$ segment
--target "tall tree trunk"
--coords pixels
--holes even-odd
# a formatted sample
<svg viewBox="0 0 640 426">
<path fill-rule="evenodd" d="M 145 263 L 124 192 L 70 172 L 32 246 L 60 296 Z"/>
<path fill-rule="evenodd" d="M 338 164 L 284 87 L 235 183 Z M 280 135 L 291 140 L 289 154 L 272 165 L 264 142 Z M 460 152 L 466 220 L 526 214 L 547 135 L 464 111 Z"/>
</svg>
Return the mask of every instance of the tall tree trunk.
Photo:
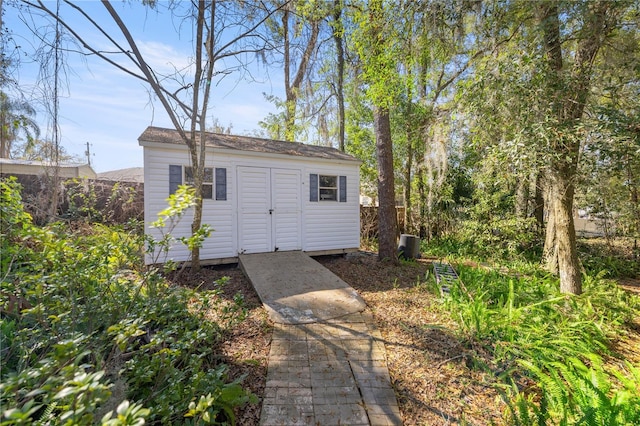
<svg viewBox="0 0 640 426">
<path fill-rule="evenodd" d="M 576 237 L 573 213 L 574 186 L 572 182 L 575 171 L 564 168 L 554 174 L 552 185 L 555 198 L 555 219 L 558 271 L 560 278 L 560 290 L 564 293 L 580 294 L 582 290 L 581 274 L 579 264 L 576 247 Z"/>
<path fill-rule="evenodd" d="M 202 186 L 204 178 L 204 171 L 206 151 L 205 134 L 207 109 L 210 91 L 210 84 L 207 84 L 200 100 L 200 90 L 194 90 L 192 102 L 193 115 L 191 119 L 190 140 L 191 163 L 193 168 L 196 199 L 192 224 L 192 235 L 198 232 L 202 224 L 203 203 L 202 194 Z M 203 79 L 210 82 L 213 74 L 213 46 L 215 42 L 213 31 L 215 20 L 215 1 L 209 6 L 204 2 L 199 2 L 197 8 L 196 37 L 196 63 L 194 79 L 194 87 L 199 88 Z M 192 257 L 191 264 L 193 270 L 200 271 L 200 248 L 196 245 L 192 250 Z M 211 7 L 210 22 L 205 22 L 206 7 Z M 202 65 L 206 56 L 208 65 L 205 69 Z M 205 33 L 207 27 L 211 29 L 209 33 Z"/>
<path fill-rule="evenodd" d="M 404 199 L 403 232 L 407 233 L 411 232 L 411 212 L 412 208 L 411 189 L 412 168 L 414 159 L 413 128 L 416 124 L 412 122 L 413 111 L 411 82 L 411 71 L 408 71 L 407 80 L 407 105 L 405 113 L 405 130 L 407 142 L 407 152 L 404 169 L 404 180 L 403 197 Z"/>
<path fill-rule="evenodd" d="M 366 92 L 373 108 L 374 133 L 375 137 L 378 174 L 378 227 L 379 259 L 398 262 L 396 250 L 397 228 L 397 217 L 395 203 L 395 183 L 390 116 L 390 108 L 396 105 L 397 97 L 390 87 L 397 82 L 397 62 L 395 56 L 388 53 L 395 50 L 395 46 L 388 37 L 396 31 L 391 26 L 394 18 L 389 6 L 382 0 L 370 0 L 367 5 L 367 10 L 358 11 L 354 17 L 361 32 L 357 35 L 363 43 L 356 43 L 359 57 L 362 61 L 363 77 L 367 87 Z"/>
<path fill-rule="evenodd" d="M 397 218 L 395 204 L 394 171 L 393 168 L 393 154 L 390 119 L 388 109 L 380 107 L 374 107 L 374 130 L 376 141 L 376 149 L 378 165 L 378 187 L 379 209 L 378 219 L 379 225 L 379 259 L 397 261 L 396 237 L 397 233 Z"/>
<path fill-rule="evenodd" d="M 60 194 L 61 190 L 60 167 L 60 144 L 59 107 L 60 102 L 59 89 L 61 62 L 61 41 L 62 35 L 60 22 L 56 19 L 55 24 L 55 40 L 53 48 L 54 52 L 54 75 L 52 101 L 53 105 L 52 118 L 52 125 L 54 149 L 52 160 L 53 162 L 53 180 L 51 188 L 51 195 L 49 220 L 53 222 L 57 217 Z M 56 5 L 56 15 L 59 15 L 59 9 L 60 5 L 58 1 Z"/>
<path fill-rule="evenodd" d="M 553 114 L 561 118 L 562 114 L 561 94 L 559 89 L 563 63 L 560 35 L 560 27 L 557 4 L 548 1 L 539 4 L 539 18 L 542 27 L 545 45 L 547 62 L 550 69 L 547 81 L 552 102 Z M 545 187 L 547 198 L 548 216 L 544 249 L 543 248 L 545 266 L 550 273 L 558 274 L 558 254 L 556 213 L 557 195 L 556 191 L 557 187 L 553 184 L 553 164 L 546 174 Z"/>
<path fill-rule="evenodd" d="M 289 7 L 287 4 L 282 10 L 283 51 L 284 61 L 284 72 L 285 94 L 285 140 L 293 141 L 294 139 L 292 134 L 295 123 L 295 97 L 297 96 L 291 88 L 290 61 L 290 45 L 291 43 L 289 35 Z"/>
<path fill-rule="evenodd" d="M 555 133 L 575 133 L 571 135 L 558 135 L 552 142 L 552 154 L 549 170 L 551 202 L 554 206 L 552 219 L 551 215 L 547 226 L 555 227 L 554 249 L 551 248 L 551 230 L 547 230 L 545 249 L 546 254 L 554 253 L 557 249 L 558 269 L 560 277 L 560 288 L 562 292 L 580 294 L 582 290 L 582 285 L 577 253 L 573 212 L 574 182 L 577 169 L 580 145 L 577 129 L 582 118 L 589 94 L 593 62 L 606 36 L 614 27 L 610 21 L 610 12 L 616 8 L 616 3 L 603 0 L 587 3 L 582 15 L 583 26 L 578 33 L 581 37 L 578 42 L 570 75 L 565 72 L 563 57 L 558 3 L 554 1 L 545 1 L 538 4 L 538 15 L 542 30 L 548 68 L 547 83 L 550 104 L 560 126 Z M 567 129 L 560 132 L 560 128 Z"/>
<path fill-rule="evenodd" d="M 292 81 L 290 68 L 291 56 L 291 42 L 289 28 L 289 19 L 291 14 L 288 3 L 283 9 L 282 21 L 284 44 L 284 72 L 286 97 L 285 108 L 285 140 L 291 141 L 295 140 L 296 131 L 295 127 L 297 103 L 299 96 L 302 83 L 309 66 L 313 52 L 316 46 L 320 28 L 318 20 L 314 18 L 311 22 L 311 33 L 302 56 L 299 60 L 299 65 L 295 75 Z"/>
<path fill-rule="evenodd" d="M 334 24 L 333 33 L 333 37 L 336 48 L 337 72 L 337 83 L 336 92 L 338 108 L 338 141 L 339 151 L 345 152 L 345 120 L 344 83 L 344 68 L 345 64 L 343 40 L 343 36 L 344 26 L 342 22 L 342 9 L 343 7 L 342 0 L 334 0 L 334 13 L 333 18 Z"/>
<path fill-rule="evenodd" d="M 635 231 L 633 232 L 634 238 L 634 242 L 633 255 L 637 258 L 639 254 L 637 248 L 637 239 L 640 234 L 640 192 L 638 186 L 638 181 L 636 176 L 634 176 L 634 172 L 632 166 L 632 160 L 630 157 L 629 152 L 625 157 L 625 166 L 627 173 L 627 180 L 629 183 L 628 187 L 629 193 L 629 200 L 634 221 L 632 223 L 631 228 Z"/>
<path fill-rule="evenodd" d="M 195 46 L 196 56 L 193 86 L 193 96 L 191 108 L 188 119 L 190 123 L 190 135 L 185 129 L 184 123 L 179 119 L 177 113 L 172 107 L 161 83 L 145 60 L 132 35 L 109 0 L 102 0 L 103 5 L 109 13 L 127 41 L 135 58 L 139 69 L 145 77 L 145 81 L 149 84 L 163 106 L 174 126 L 189 150 L 190 158 L 194 173 L 194 183 L 196 194 L 196 203 L 194 207 L 194 216 L 191 227 L 193 231 L 199 229 L 202 223 L 202 202 L 201 193 L 204 170 L 204 159 L 205 147 L 199 144 L 203 140 L 195 135 L 198 123 L 204 131 L 206 112 L 206 108 L 200 111 L 199 89 L 201 84 L 203 60 L 203 47 L 205 43 L 204 30 L 206 25 L 213 32 L 215 15 L 215 1 L 210 6 L 204 2 L 197 2 L 196 42 Z M 192 268 L 198 270 L 200 266 L 200 256 L 199 247 L 191 251 Z M 211 21 L 205 24 L 204 19 L 205 9 L 208 5 L 212 8 Z M 210 63 L 207 72 L 207 81 L 211 81 L 214 63 Z M 213 55 L 212 49 L 213 41 L 212 39 L 207 47 L 207 55 Z M 205 93 L 203 104 L 208 103 L 209 84 Z M 208 60 L 212 61 L 213 57 L 209 56 Z"/>
<path fill-rule="evenodd" d="M 9 158 L 9 151 L 10 141 L 9 128 L 10 124 L 7 122 L 7 118 L 5 115 L 5 109 L 3 104 L 0 110 L 0 158 Z M 5 94 L 2 94 L 3 98 L 0 99 L 4 104 L 5 100 L 8 104 L 8 99 L 4 99 Z"/>
</svg>

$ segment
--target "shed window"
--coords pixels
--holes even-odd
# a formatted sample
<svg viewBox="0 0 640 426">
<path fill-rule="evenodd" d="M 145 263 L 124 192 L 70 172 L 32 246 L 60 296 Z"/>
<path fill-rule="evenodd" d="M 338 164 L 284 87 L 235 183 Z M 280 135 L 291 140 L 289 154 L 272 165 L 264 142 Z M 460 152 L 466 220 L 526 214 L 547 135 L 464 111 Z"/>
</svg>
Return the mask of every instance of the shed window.
<svg viewBox="0 0 640 426">
<path fill-rule="evenodd" d="M 338 176 L 319 175 L 319 201 L 338 201 Z"/>
<path fill-rule="evenodd" d="M 202 195 L 203 199 L 214 199 L 214 193 L 216 200 L 227 200 L 226 168 L 216 168 L 206 167 L 204 170 L 202 190 Z M 181 184 L 194 185 L 194 174 L 193 167 L 189 166 L 169 165 L 169 190 L 172 195 Z M 214 190 L 214 169 L 215 171 L 215 193 Z"/>
<path fill-rule="evenodd" d="M 205 167 L 204 171 L 202 189 L 202 199 L 213 199 L 213 168 Z M 185 184 L 190 185 L 194 185 L 194 172 L 193 167 L 189 166 L 184 166 L 184 178 Z"/>
<path fill-rule="evenodd" d="M 309 199 L 311 202 L 324 201 L 332 201 L 347 202 L 347 176 L 320 175 L 316 174 L 310 174 L 310 195 Z"/>
</svg>

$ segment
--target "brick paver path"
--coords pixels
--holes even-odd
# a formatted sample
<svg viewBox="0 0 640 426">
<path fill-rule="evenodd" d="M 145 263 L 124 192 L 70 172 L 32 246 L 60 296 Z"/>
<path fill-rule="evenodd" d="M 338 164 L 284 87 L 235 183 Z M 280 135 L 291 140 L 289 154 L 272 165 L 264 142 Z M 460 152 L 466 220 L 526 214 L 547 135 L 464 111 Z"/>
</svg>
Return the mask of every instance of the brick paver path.
<svg viewBox="0 0 640 426">
<path fill-rule="evenodd" d="M 391 386 L 386 361 L 385 348 L 379 332 L 375 327 L 371 314 L 365 311 L 325 322 L 299 325 L 276 324 L 270 351 L 267 380 L 260 422 L 262 426 L 289 425 L 401 425 L 402 423 L 395 394 Z"/>
</svg>

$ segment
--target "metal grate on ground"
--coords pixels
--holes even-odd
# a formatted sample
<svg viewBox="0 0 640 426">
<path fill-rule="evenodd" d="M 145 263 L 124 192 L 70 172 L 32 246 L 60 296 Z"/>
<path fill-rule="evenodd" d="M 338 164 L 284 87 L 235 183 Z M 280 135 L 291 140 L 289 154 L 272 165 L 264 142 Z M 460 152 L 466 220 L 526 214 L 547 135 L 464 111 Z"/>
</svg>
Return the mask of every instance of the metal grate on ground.
<svg viewBox="0 0 640 426">
<path fill-rule="evenodd" d="M 450 264 L 443 262 L 434 262 L 433 265 L 434 272 L 436 279 L 437 284 L 440 286 L 441 292 L 443 296 L 450 294 L 450 289 L 452 285 L 459 281 L 459 277 L 456 272 Z"/>
</svg>

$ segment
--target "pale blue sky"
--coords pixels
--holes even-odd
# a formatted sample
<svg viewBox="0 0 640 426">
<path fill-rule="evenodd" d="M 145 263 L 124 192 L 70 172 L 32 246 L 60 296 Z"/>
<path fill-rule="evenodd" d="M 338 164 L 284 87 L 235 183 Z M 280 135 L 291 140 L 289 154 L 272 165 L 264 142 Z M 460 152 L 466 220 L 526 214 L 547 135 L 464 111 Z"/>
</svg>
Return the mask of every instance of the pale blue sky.
<svg viewBox="0 0 640 426">
<path fill-rule="evenodd" d="M 68 92 L 60 100 L 61 143 L 68 152 L 85 159 L 86 142 L 90 143 L 92 167 L 99 172 L 143 165 L 142 148 L 138 146 L 137 138 L 148 125 L 173 127 L 160 103 L 150 104 L 149 90 L 143 83 L 95 57 L 82 57 L 77 54 L 68 54 L 66 61 L 72 71 L 68 78 Z M 282 78 L 267 75 L 264 66 L 256 66 L 252 70 L 253 77 L 261 82 L 250 81 L 238 74 L 228 76 L 214 88 L 210 105 L 211 114 L 223 125 L 233 124 L 233 134 L 245 134 L 259 129 L 258 122 L 276 109 L 264 99 L 263 92 L 283 98 Z M 179 36 L 167 14 L 158 14 L 140 6 L 138 1 L 126 2 L 114 1 L 114 6 L 132 32 L 137 42 L 149 61 L 158 69 L 168 69 L 169 64 L 179 65 L 186 62 L 192 51 L 189 33 Z M 5 25 L 13 31 L 16 40 L 27 53 L 35 43 L 16 11 L 5 2 Z M 20 85 L 26 93 L 33 91 L 39 65 L 22 60 L 18 76 Z M 97 1 L 83 1 L 78 3 L 96 16 L 107 16 L 103 6 Z M 97 33 L 80 26 L 83 35 L 88 42 L 102 43 Z M 49 135 L 46 114 L 39 112 L 36 118 L 41 127 L 42 136 Z M 53 9 L 56 2 L 47 2 Z"/>
</svg>

